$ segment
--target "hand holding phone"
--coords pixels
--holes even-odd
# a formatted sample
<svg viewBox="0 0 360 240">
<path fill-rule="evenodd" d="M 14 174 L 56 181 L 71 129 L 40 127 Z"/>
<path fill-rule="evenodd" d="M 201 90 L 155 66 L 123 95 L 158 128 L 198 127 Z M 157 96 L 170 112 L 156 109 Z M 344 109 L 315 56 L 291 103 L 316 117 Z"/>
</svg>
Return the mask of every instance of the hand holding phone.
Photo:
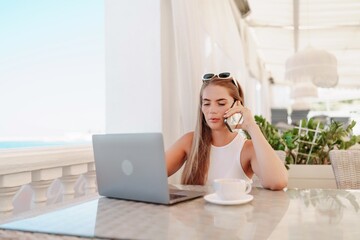
<svg viewBox="0 0 360 240">
<path fill-rule="evenodd" d="M 234 132 L 234 130 L 239 129 L 239 126 L 242 122 L 242 118 L 243 118 L 242 114 L 238 113 L 235 113 L 229 117 L 224 119 L 224 122 L 227 127 L 228 128 L 230 132 Z M 236 99 L 233 104 L 232 104 L 230 108 L 231 108 L 235 105 L 236 101 Z"/>
</svg>

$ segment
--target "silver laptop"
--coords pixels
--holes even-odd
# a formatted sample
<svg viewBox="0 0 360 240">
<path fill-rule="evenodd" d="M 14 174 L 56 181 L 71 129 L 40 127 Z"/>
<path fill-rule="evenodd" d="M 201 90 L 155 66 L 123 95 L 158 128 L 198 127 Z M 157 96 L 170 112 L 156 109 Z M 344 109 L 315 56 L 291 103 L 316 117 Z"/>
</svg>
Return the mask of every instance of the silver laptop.
<svg viewBox="0 0 360 240">
<path fill-rule="evenodd" d="M 129 134 L 111 134 L 93 135 L 92 139 L 96 170 L 96 174 L 99 194 L 107 197 L 138 201 L 165 204 L 171 204 L 203 196 L 205 192 L 190 191 L 171 189 L 170 193 L 167 177 L 167 173 L 164 152 L 163 137 L 161 133 L 131 133 Z"/>
</svg>

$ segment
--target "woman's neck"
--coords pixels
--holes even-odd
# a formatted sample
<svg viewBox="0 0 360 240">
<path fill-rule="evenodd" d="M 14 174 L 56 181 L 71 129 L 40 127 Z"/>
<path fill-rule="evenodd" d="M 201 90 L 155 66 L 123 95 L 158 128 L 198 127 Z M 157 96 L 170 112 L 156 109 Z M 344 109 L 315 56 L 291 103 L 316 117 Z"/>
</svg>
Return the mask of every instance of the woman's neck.
<svg viewBox="0 0 360 240">
<path fill-rule="evenodd" d="M 224 130 L 212 130 L 212 145 L 219 147 L 224 146 L 228 144 L 236 137 L 237 133 L 235 132 L 230 132 L 226 129 Z"/>
</svg>

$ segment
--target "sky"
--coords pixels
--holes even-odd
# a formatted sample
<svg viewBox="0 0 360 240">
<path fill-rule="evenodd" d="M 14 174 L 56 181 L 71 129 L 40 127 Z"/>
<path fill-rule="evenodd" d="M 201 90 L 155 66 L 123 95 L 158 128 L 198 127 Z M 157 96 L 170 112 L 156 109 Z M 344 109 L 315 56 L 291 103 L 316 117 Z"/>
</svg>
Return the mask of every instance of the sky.
<svg viewBox="0 0 360 240">
<path fill-rule="evenodd" d="M 105 83 L 104 28 L 104 0 L 6 0 L 0 0 L 0 140 L 21 139 L 68 139 L 77 138 L 90 133 L 104 132 L 105 127 Z"/>
</svg>

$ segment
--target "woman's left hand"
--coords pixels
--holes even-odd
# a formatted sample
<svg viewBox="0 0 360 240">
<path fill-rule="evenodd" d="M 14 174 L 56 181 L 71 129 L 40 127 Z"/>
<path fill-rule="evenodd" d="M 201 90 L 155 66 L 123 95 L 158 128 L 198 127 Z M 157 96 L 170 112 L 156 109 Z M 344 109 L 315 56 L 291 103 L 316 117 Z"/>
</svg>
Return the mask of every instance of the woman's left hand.
<svg viewBox="0 0 360 240">
<path fill-rule="evenodd" d="M 244 130 L 249 132 L 249 131 L 252 127 L 257 126 L 257 125 L 251 112 L 250 109 L 247 108 L 243 106 L 240 102 L 241 101 L 236 101 L 235 105 L 233 107 L 226 111 L 224 117 L 227 118 L 237 113 L 243 114 L 242 115 L 242 120 L 238 126 L 237 128 Z"/>
</svg>

